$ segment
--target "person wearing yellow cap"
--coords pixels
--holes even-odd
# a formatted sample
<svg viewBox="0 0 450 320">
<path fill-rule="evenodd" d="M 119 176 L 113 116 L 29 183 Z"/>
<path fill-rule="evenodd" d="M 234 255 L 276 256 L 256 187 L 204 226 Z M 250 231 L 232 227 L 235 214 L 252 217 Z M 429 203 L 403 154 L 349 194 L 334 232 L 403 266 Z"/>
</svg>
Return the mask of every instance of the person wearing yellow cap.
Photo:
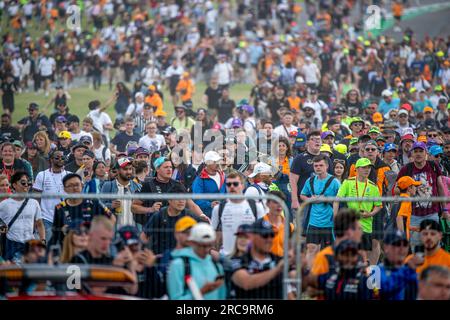
<svg viewBox="0 0 450 320">
<path fill-rule="evenodd" d="M 190 105 L 192 108 L 192 97 L 195 91 L 195 86 L 190 76 L 189 72 L 184 71 L 182 75 L 182 79 L 180 79 L 176 88 L 177 98 L 177 104 L 179 100 L 181 103 L 189 107 Z"/>
<path fill-rule="evenodd" d="M 383 117 L 381 113 L 379 112 L 375 112 L 372 116 L 372 122 L 373 122 L 375 126 L 380 126 L 383 122 Z"/>
<path fill-rule="evenodd" d="M 71 151 L 72 141 L 72 137 L 70 132 L 66 131 L 61 131 L 58 135 L 58 150 L 63 152 L 65 157 L 69 155 Z"/>
<path fill-rule="evenodd" d="M 332 157 L 333 153 L 330 146 L 327 144 L 323 144 L 320 149 L 321 154 L 323 154 L 328 157 Z"/>
<path fill-rule="evenodd" d="M 343 182 L 337 194 L 337 197 L 355 197 L 359 198 L 370 197 L 380 197 L 380 193 L 377 185 L 372 181 L 368 179 L 373 165 L 371 161 L 367 158 L 360 158 L 356 163 L 356 177 L 349 178 Z M 372 228 L 374 216 L 382 209 L 382 205 L 381 201 L 373 201 L 357 202 L 351 201 L 347 203 L 348 208 L 353 209 L 359 212 L 361 217 L 360 222 L 363 230 L 363 234 L 361 246 L 361 251 L 364 261 L 367 261 L 368 257 L 368 252 L 372 250 Z M 334 215 L 335 217 L 339 209 L 339 202 L 333 203 Z M 377 264 L 378 261 L 373 261 L 376 259 L 371 259 L 370 264 L 371 265 Z"/>
<path fill-rule="evenodd" d="M 410 236 L 410 222 L 412 211 L 412 203 L 410 202 L 402 201 L 399 208 L 396 219 L 397 227 L 400 231 L 405 232 L 408 240 Z M 409 176 L 403 176 L 396 182 L 400 190 L 400 197 L 406 197 L 406 198 L 415 196 L 417 192 L 417 187 L 423 184 L 419 181 L 416 181 Z"/>
</svg>

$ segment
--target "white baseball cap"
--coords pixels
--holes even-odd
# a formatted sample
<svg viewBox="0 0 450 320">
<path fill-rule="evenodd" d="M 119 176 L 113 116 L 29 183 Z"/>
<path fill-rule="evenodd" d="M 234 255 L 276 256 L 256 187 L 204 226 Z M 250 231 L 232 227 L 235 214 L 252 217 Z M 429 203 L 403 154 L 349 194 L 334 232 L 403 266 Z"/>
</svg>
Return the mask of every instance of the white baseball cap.
<svg viewBox="0 0 450 320">
<path fill-rule="evenodd" d="M 269 165 L 265 163 L 260 162 L 256 164 L 253 170 L 252 174 L 249 175 L 250 178 L 252 178 L 259 174 L 264 173 L 272 174 L 272 167 Z"/>
<path fill-rule="evenodd" d="M 392 92 L 390 90 L 386 89 L 382 91 L 382 95 L 383 97 L 388 96 L 392 96 Z"/>
<path fill-rule="evenodd" d="M 192 227 L 190 233 L 188 240 L 203 244 L 208 243 L 214 242 L 216 239 L 216 234 L 214 230 L 210 224 L 202 222 L 199 222 Z"/>
<path fill-rule="evenodd" d="M 204 160 L 205 162 L 212 161 L 214 162 L 222 160 L 222 157 L 215 151 L 208 151 L 204 156 Z"/>
</svg>

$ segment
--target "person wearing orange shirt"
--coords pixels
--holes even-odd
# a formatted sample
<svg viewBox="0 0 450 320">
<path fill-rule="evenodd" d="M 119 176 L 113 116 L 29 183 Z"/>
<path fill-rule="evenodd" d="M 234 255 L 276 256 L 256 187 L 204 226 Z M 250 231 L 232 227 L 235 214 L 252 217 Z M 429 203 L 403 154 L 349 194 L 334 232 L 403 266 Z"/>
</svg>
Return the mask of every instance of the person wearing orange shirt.
<svg viewBox="0 0 450 320">
<path fill-rule="evenodd" d="M 285 228 L 285 219 L 283 215 L 283 210 L 281 204 L 275 201 L 268 199 L 266 205 L 269 211 L 269 212 L 261 218 L 271 224 L 275 234 L 273 241 L 273 244 L 271 249 L 271 253 L 278 256 L 283 256 L 284 241 L 285 233 L 284 226 Z M 286 201 L 286 196 L 282 192 L 278 191 L 270 191 L 268 194 L 279 197 L 281 200 Z M 290 236 L 294 230 L 294 224 L 290 222 Z"/>
<path fill-rule="evenodd" d="M 182 104 L 186 105 L 188 108 L 192 108 L 192 97 L 195 90 L 195 87 L 192 80 L 190 79 L 190 75 L 188 72 L 184 72 L 182 76 L 182 78 L 178 83 L 177 87 L 176 88 L 176 92 L 179 99 L 181 99 Z"/>
<path fill-rule="evenodd" d="M 433 220 L 428 219 L 421 222 L 420 227 L 420 236 L 423 246 L 417 246 L 413 248 L 414 254 L 408 256 L 405 261 L 407 262 L 415 257 L 415 258 L 420 257 L 421 253 L 424 253 L 423 262 L 424 263 L 420 263 L 422 259 L 417 259 L 419 263 L 416 263 L 416 271 L 419 275 L 423 270 L 432 265 L 444 266 L 445 267 L 450 268 L 450 254 L 440 247 L 440 243 L 442 239 L 442 233 L 441 228 L 439 223 Z"/>
<path fill-rule="evenodd" d="M 290 94 L 287 100 L 288 105 L 291 110 L 296 113 L 300 112 L 301 100 L 301 99 L 297 94 L 297 92 L 295 88 L 294 88 L 290 90 Z"/>
<path fill-rule="evenodd" d="M 155 108 L 155 112 L 158 111 L 163 111 L 163 102 L 160 96 L 156 92 L 156 88 L 154 85 L 150 85 L 148 88 L 148 94 L 145 99 L 145 103 L 147 103 L 151 105 L 151 106 Z"/>
<path fill-rule="evenodd" d="M 346 208 L 342 208 L 337 214 L 334 219 L 334 226 L 335 240 L 333 246 L 328 246 L 321 250 L 315 257 L 311 269 L 311 273 L 318 276 L 329 272 L 330 268 L 328 256 L 334 256 L 334 247 L 345 240 L 351 240 L 357 243 L 361 243 L 362 233 L 362 228 L 359 221 L 359 214 L 354 210 Z"/>
<path fill-rule="evenodd" d="M 397 214 L 397 227 L 400 231 L 405 232 L 409 241 L 410 233 L 409 235 L 410 229 L 410 219 L 412 211 L 412 202 L 401 202 L 399 210 Z M 421 181 L 416 181 L 409 176 L 404 176 L 398 180 L 397 184 L 400 189 L 401 193 L 400 192 L 400 197 L 412 197 L 416 195 L 417 191 L 417 187 L 421 185 Z"/>
<path fill-rule="evenodd" d="M 395 24 L 394 31 L 399 32 L 401 31 L 400 24 L 401 19 L 403 14 L 403 6 L 400 0 L 396 0 L 392 5 L 392 12 L 395 20 Z"/>
</svg>

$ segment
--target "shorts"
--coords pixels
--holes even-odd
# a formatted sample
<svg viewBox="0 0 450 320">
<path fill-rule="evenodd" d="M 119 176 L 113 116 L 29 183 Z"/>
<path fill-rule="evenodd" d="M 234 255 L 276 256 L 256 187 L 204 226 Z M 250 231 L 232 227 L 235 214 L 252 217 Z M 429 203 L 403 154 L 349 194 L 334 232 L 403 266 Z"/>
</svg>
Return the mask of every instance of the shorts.
<svg viewBox="0 0 450 320">
<path fill-rule="evenodd" d="M 372 230 L 372 238 L 380 241 L 384 239 L 384 219 L 386 211 L 385 207 L 384 207 L 373 217 Z"/>
<path fill-rule="evenodd" d="M 333 228 L 321 228 L 309 225 L 306 231 L 306 244 L 310 243 L 320 245 L 322 249 L 333 244 L 334 242 L 334 235 Z"/>
<path fill-rule="evenodd" d="M 398 21 L 401 21 L 402 17 L 403 16 L 394 16 L 394 19 Z"/>
<path fill-rule="evenodd" d="M 371 251 L 372 249 L 372 237 L 373 239 L 372 233 L 364 233 L 364 231 L 361 239 L 360 248 L 360 249 L 366 251 Z"/>
<path fill-rule="evenodd" d="M 45 81 L 47 80 L 52 81 L 53 79 L 53 75 L 48 75 L 50 76 L 41 76 L 41 81 Z"/>
</svg>

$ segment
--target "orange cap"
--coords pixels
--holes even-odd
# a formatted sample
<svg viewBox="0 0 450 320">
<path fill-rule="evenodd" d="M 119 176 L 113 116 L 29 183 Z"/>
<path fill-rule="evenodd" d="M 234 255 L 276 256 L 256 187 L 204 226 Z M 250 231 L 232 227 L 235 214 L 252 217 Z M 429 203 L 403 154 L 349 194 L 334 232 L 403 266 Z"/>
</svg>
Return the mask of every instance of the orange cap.
<svg viewBox="0 0 450 320">
<path fill-rule="evenodd" d="M 373 114 L 372 119 L 374 123 L 383 122 L 383 117 L 381 113 L 377 112 Z"/>
<path fill-rule="evenodd" d="M 154 116 L 159 117 L 159 116 L 163 117 L 167 116 L 167 113 L 165 111 L 161 110 L 157 110 L 154 114 Z"/>
<path fill-rule="evenodd" d="M 427 137 L 423 135 L 419 136 L 418 135 L 417 142 L 422 142 L 427 143 Z"/>
<path fill-rule="evenodd" d="M 148 89 L 152 91 L 156 91 L 156 87 L 154 85 L 150 85 L 149 84 Z"/>
<path fill-rule="evenodd" d="M 428 106 L 426 107 L 425 107 L 423 111 L 424 113 L 429 112 L 434 112 L 433 108 Z"/>
<path fill-rule="evenodd" d="M 402 176 L 397 182 L 398 187 L 401 189 L 406 189 L 412 185 L 417 186 L 421 185 L 421 182 L 419 181 L 415 181 L 412 177 L 408 176 Z"/>
</svg>

